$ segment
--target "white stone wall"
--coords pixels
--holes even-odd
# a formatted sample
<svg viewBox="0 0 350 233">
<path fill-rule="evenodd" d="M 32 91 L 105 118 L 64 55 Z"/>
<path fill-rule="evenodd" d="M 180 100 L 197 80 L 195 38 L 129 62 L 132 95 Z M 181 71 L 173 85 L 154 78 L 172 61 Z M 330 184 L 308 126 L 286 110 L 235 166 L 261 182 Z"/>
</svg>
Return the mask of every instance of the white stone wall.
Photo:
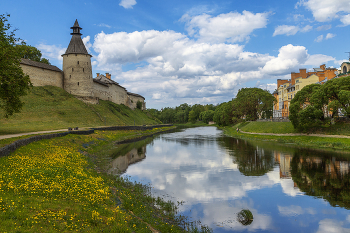
<svg viewBox="0 0 350 233">
<path fill-rule="evenodd" d="M 50 70 L 32 66 L 21 64 L 20 66 L 25 74 L 29 75 L 31 81 L 34 86 L 43 86 L 50 85 L 58 87 L 63 88 L 63 74 L 62 72 Z"/>
</svg>

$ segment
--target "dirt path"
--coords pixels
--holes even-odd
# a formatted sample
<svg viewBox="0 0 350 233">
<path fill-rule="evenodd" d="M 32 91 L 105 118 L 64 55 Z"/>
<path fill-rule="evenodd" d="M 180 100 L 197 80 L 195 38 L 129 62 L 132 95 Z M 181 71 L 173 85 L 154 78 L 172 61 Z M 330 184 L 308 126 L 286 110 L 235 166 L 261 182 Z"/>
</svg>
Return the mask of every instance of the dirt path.
<svg viewBox="0 0 350 233">
<path fill-rule="evenodd" d="M 45 131 L 31 132 L 15 134 L 4 135 L 0 135 L 0 140 L 9 138 L 18 137 L 26 135 L 31 135 L 40 134 L 51 133 L 68 131 L 68 129 L 60 129 L 62 130 L 57 130 Z"/>
<path fill-rule="evenodd" d="M 349 138 L 350 140 L 350 136 L 340 135 L 332 135 L 318 134 L 314 134 L 296 133 L 281 134 L 267 133 L 259 133 L 245 132 L 241 130 L 239 132 L 247 134 L 267 135 L 278 136 L 309 136 L 322 137 L 339 138 Z"/>
</svg>

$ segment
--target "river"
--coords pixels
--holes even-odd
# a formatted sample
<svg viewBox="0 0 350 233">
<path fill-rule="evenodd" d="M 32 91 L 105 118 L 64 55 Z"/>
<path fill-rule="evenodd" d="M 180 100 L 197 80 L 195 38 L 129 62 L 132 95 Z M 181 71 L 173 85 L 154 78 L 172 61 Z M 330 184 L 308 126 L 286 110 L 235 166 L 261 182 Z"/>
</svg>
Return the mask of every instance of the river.
<svg viewBox="0 0 350 233">
<path fill-rule="evenodd" d="M 250 142 L 224 136 L 222 132 L 215 127 L 200 127 L 183 129 L 124 145 L 119 145 L 120 149 L 111 164 L 109 172 L 115 174 L 120 172 L 138 182 L 151 185 L 154 195 L 165 199 L 183 203 L 179 207 L 179 213 L 186 216 L 193 221 L 199 221 L 213 229 L 214 232 L 350 232 L 350 166 L 349 159 L 338 153 L 298 148 L 270 142 Z"/>
</svg>

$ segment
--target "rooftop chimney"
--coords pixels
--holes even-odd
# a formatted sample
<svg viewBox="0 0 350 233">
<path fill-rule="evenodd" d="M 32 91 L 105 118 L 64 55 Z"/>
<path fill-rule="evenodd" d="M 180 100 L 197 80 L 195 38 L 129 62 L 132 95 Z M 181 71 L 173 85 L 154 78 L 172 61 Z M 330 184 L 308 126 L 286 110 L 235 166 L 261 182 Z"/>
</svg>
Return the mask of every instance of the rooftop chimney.
<svg viewBox="0 0 350 233">
<path fill-rule="evenodd" d="M 100 74 L 100 73 L 95 73 L 97 74 L 97 78 Z"/>
<path fill-rule="evenodd" d="M 111 75 L 108 73 L 106 73 L 106 77 L 109 79 L 111 79 Z"/>
</svg>

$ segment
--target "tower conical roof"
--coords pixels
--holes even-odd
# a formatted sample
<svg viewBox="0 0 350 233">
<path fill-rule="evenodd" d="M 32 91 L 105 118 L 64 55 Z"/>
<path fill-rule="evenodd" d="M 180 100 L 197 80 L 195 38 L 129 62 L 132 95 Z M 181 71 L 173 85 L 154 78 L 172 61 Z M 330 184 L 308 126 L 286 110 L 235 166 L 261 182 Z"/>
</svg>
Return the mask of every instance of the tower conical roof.
<svg viewBox="0 0 350 233">
<path fill-rule="evenodd" d="M 89 55 L 85 46 L 81 38 L 81 35 L 80 30 L 82 29 L 79 25 L 77 20 L 76 20 L 72 28 L 71 26 L 71 29 L 73 29 L 73 33 L 71 33 L 72 37 L 68 47 L 65 53 L 66 54 L 85 54 Z"/>
</svg>

